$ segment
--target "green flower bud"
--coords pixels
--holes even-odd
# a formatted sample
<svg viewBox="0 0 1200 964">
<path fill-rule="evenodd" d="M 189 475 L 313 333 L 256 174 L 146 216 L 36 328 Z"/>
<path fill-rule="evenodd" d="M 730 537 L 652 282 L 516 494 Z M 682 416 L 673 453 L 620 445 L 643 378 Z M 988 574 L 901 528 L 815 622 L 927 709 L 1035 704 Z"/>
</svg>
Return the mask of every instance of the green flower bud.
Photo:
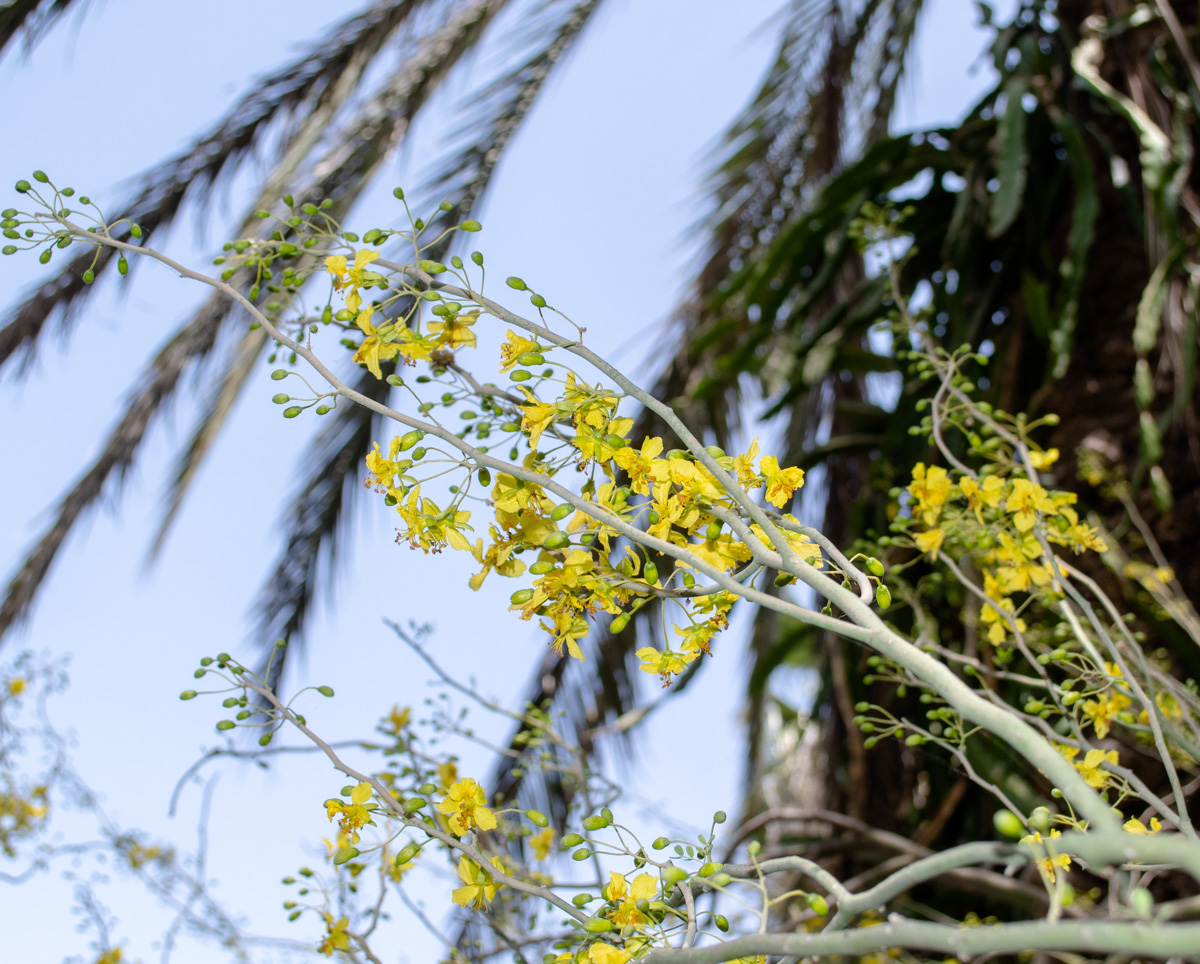
<svg viewBox="0 0 1200 964">
<path fill-rule="evenodd" d="M 535 591 L 532 589 L 524 589 L 514 592 L 510 597 L 510 602 L 515 606 L 523 605 L 533 598 Z"/>
<path fill-rule="evenodd" d="M 530 296 L 530 301 L 535 307 L 542 308 L 546 307 L 547 305 L 546 299 L 540 294 L 535 293 Z"/>
<path fill-rule="evenodd" d="M 189 700 L 193 699 L 198 695 L 196 691 L 188 689 L 182 692 L 179 697 L 182 700 Z"/>
<path fill-rule="evenodd" d="M 688 875 L 686 871 L 672 864 L 668 864 L 662 871 L 662 875 L 666 891 L 670 891 L 678 884 L 687 879 Z"/>
<path fill-rule="evenodd" d="M 274 734 L 271 732 L 266 732 L 260 736 L 258 741 L 259 745 L 265 747 L 271 742 Z"/>
<path fill-rule="evenodd" d="M 93 269 L 89 268 L 83 274 L 82 279 L 85 284 L 92 284 L 95 276 Z"/>
<path fill-rule="evenodd" d="M 575 511 L 573 506 L 568 503 L 564 503 L 555 507 L 551 514 L 551 519 L 556 522 L 564 519 Z"/>
<path fill-rule="evenodd" d="M 658 572 L 656 564 L 652 562 L 647 562 L 644 567 L 643 571 L 643 575 L 646 582 L 651 585 L 656 585 L 658 582 Z"/>
<path fill-rule="evenodd" d="M 549 821 L 547 816 L 541 812 L 536 810 L 531 809 L 525 811 L 524 814 L 532 823 L 539 827 L 544 828 L 549 827 Z"/>
<path fill-rule="evenodd" d="M 410 814 L 417 812 L 427 805 L 428 801 L 418 797 L 413 797 L 405 801 L 403 805 L 404 812 Z"/>
<path fill-rule="evenodd" d="M 341 865 L 346 863 L 359 855 L 360 851 L 356 847 L 349 846 L 341 849 L 334 855 L 333 862 L 336 865 Z"/>
<path fill-rule="evenodd" d="M 525 370 L 517 369 L 509 373 L 510 380 L 514 382 L 522 382 L 530 379 L 532 376 L 530 372 Z"/>
<path fill-rule="evenodd" d="M 592 857 L 592 851 L 584 846 L 572 853 L 572 859 L 576 861 L 582 861 Z"/>
<path fill-rule="evenodd" d="M 866 557 L 865 564 L 869 572 L 877 577 L 882 577 L 885 573 L 884 567 L 880 561 L 873 557 Z"/>
<path fill-rule="evenodd" d="M 49 179 L 47 175 L 43 171 L 39 170 L 34 170 L 33 175 L 34 179 L 41 183 L 48 183 Z"/>
<path fill-rule="evenodd" d="M 700 877 L 710 877 L 721 869 L 723 866 L 722 862 L 710 861 L 702 866 L 698 872 Z"/>
<path fill-rule="evenodd" d="M 272 402 L 276 404 L 285 404 L 291 400 L 289 395 L 281 393 L 272 396 Z"/>
<path fill-rule="evenodd" d="M 334 690 L 327 685 L 323 685 L 316 688 L 320 694 L 326 697 L 334 697 Z"/>
<path fill-rule="evenodd" d="M 1025 828 L 1019 817 L 1008 809 L 999 809 L 993 815 L 993 823 L 996 830 L 1000 835 L 1012 839 L 1017 839 L 1023 835 Z"/>
<path fill-rule="evenodd" d="M 460 230 L 468 232 L 479 232 L 482 228 L 481 223 L 475 220 L 466 220 L 459 225 Z"/>
<path fill-rule="evenodd" d="M 521 279 L 514 276 L 506 279 L 506 284 L 511 288 L 522 291 L 527 289 L 526 283 Z"/>
<path fill-rule="evenodd" d="M 32 188 L 28 181 L 21 179 L 16 182 L 14 189 L 20 193 L 26 193 Z"/>
<path fill-rule="evenodd" d="M 611 931 L 615 929 L 615 925 L 609 920 L 602 918 L 592 917 L 584 922 L 583 927 L 588 933 L 603 933 Z"/>
<path fill-rule="evenodd" d="M 572 898 L 572 902 L 577 908 L 582 908 L 596 898 L 592 895 L 587 893 L 581 893 L 576 895 Z"/>
<path fill-rule="evenodd" d="M 576 846 L 583 842 L 584 838 L 580 834 L 574 833 L 569 833 L 562 838 L 561 844 L 563 848 L 568 848 Z"/>
<path fill-rule="evenodd" d="M 881 610 L 885 610 L 891 606 L 891 594 L 889 589 L 885 584 L 881 583 L 877 585 L 875 594 L 876 602 Z"/>
<path fill-rule="evenodd" d="M 604 829 L 610 825 L 611 820 L 602 815 L 594 815 L 586 818 L 581 822 L 585 830 L 592 832 Z"/>
<path fill-rule="evenodd" d="M 544 539 L 543 546 L 546 548 L 552 550 L 561 548 L 569 544 L 570 540 L 570 536 L 564 532 L 553 532 Z"/>
<path fill-rule="evenodd" d="M 424 438 L 425 433 L 419 429 L 415 429 L 405 434 L 401 439 L 399 446 L 399 451 L 405 451 L 413 447 Z"/>
<path fill-rule="evenodd" d="M 808 893 L 805 897 L 807 903 L 810 909 L 820 916 L 824 916 L 828 914 L 829 908 L 826 900 L 823 896 L 813 893 Z"/>
<path fill-rule="evenodd" d="M 612 620 L 609 625 L 608 630 L 611 635 L 619 635 L 627 626 L 630 619 L 629 614 L 623 613 Z"/>
<path fill-rule="evenodd" d="M 235 722 L 231 720 L 221 720 L 216 725 L 216 730 L 223 731 L 230 730 L 236 726 Z"/>
<path fill-rule="evenodd" d="M 535 366 L 543 364 L 545 360 L 544 356 L 537 352 L 532 351 L 523 353 L 517 358 L 518 364 L 525 366 Z"/>
<path fill-rule="evenodd" d="M 300 406 L 291 406 L 283 411 L 283 416 L 286 418 L 294 418 L 301 414 L 303 410 Z"/>
<path fill-rule="evenodd" d="M 652 844 L 653 849 L 657 850 L 661 850 L 670 845 L 670 841 L 667 837 L 660 836 L 653 841 Z"/>
</svg>

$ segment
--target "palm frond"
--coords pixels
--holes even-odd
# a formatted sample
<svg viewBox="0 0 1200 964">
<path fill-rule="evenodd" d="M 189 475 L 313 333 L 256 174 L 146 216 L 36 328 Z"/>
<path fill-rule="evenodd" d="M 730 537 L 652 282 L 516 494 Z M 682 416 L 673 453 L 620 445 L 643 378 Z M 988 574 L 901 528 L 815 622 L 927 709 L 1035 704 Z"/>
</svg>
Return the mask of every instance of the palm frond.
<svg viewBox="0 0 1200 964">
<path fill-rule="evenodd" d="M 262 645 L 280 637 L 290 640 L 289 652 L 302 640 L 304 627 L 329 564 L 339 554 L 345 515 L 350 509 L 351 493 L 360 493 L 359 474 L 374 435 L 372 413 L 350 405 L 329 417 L 336 419 L 317 440 L 305 464 L 313 467 L 286 514 L 285 547 L 255 606 L 257 627 L 252 636 Z M 495 113 L 481 119 L 474 139 L 439 170 L 453 172 L 453 176 L 435 176 L 430 180 L 454 205 L 455 217 L 466 220 L 479 203 L 512 135 L 527 115 L 552 70 L 600 0 L 560 4 L 561 22 L 571 27 L 553 33 L 540 60 L 543 70 L 534 76 L 513 77 L 511 96 L 496 99 Z M 464 32 L 469 26 L 474 35 L 444 36 L 428 45 L 429 63 L 409 59 L 407 71 L 393 81 L 394 96 L 374 99 L 372 108 L 381 116 L 361 121 L 360 131 L 380 130 L 388 123 L 402 124 L 401 133 L 457 57 L 467 51 L 501 5 L 479 3 L 477 20 L 462 23 Z M 352 138 L 334 151 L 340 165 L 356 157 L 374 164 L 385 154 L 365 138 L 360 145 Z M 386 401 L 387 383 L 366 377 L 358 390 Z M 333 182 L 324 182 L 314 196 L 339 197 L 340 192 Z M 426 256 L 443 260 L 447 249 L 430 250 Z M 316 166 L 317 173 L 334 164 L 332 159 Z M 287 662 L 276 660 L 277 673 L 282 673 Z"/>
<path fill-rule="evenodd" d="M 0 637 L 26 617 L 56 555 L 82 514 L 101 496 L 114 479 L 118 485 L 133 462 L 137 451 L 154 419 L 174 392 L 186 368 L 210 351 L 231 308 L 230 302 L 221 295 L 213 295 L 182 330 L 175 335 L 150 364 L 139 380 L 141 386 L 131 398 L 124 414 L 107 439 L 100 455 L 86 473 L 60 503 L 53 523 L 40 539 L 6 587 L 0 609 Z"/>
<path fill-rule="evenodd" d="M 0 55 L 13 43 L 22 40 L 27 53 L 39 42 L 70 7 L 82 11 L 86 6 L 86 0 L 10 0 L 0 8 Z"/>
<path fill-rule="evenodd" d="M 120 212 L 141 224 L 147 236 L 172 223 L 188 200 L 202 201 L 214 194 L 211 188 L 222 182 L 278 128 L 295 122 L 303 131 L 303 118 L 323 112 L 339 95 L 338 82 L 347 72 L 376 54 L 412 14 L 435 0 L 382 0 L 363 13 L 348 18 L 324 41 L 281 69 L 257 80 L 249 92 L 207 133 L 182 152 L 133 180 L 141 189 L 119 206 Z M 94 254 L 89 249 L 73 259 L 55 277 L 41 285 L 12 312 L 10 321 L 0 329 L 0 369 L 15 360 L 19 374 L 27 373 L 42 335 L 56 318 L 58 332 L 67 334 L 91 287 L 82 280 Z M 94 270 L 97 280 L 114 264 L 112 249 L 102 249 Z M 280 140 L 285 149 L 296 140 L 296 131 L 283 131 Z"/>
</svg>

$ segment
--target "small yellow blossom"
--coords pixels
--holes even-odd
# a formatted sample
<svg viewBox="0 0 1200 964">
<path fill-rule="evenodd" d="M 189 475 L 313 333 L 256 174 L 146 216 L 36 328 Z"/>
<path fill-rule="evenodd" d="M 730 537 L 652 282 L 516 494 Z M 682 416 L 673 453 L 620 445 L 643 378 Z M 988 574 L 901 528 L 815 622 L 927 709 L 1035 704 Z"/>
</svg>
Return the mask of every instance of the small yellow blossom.
<svg viewBox="0 0 1200 964">
<path fill-rule="evenodd" d="M 1066 854 L 1055 854 L 1051 851 L 1050 855 L 1039 860 L 1038 865 L 1040 871 L 1048 883 L 1054 883 L 1056 879 L 1056 868 L 1069 869 L 1071 862 L 1070 856 Z M 1021 839 L 1020 843 L 1029 844 L 1037 848 L 1045 847 L 1047 851 L 1051 850 L 1046 841 L 1038 831 Z M 1055 829 L 1050 831 L 1050 840 L 1061 836 L 1060 831 Z"/>
<path fill-rule="evenodd" d="M 1034 469 L 1041 470 L 1047 469 L 1054 465 L 1060 457 L 1060 452 L 1056 447 L 1043 452 L 1029 451 L 1029 460 Z"/>
<path fill-rule="evenodd" d="M 495 882 L 492 874 L 464 855 L 458 863 L 457 871 L 465 886 L 455 889 L 451 894 L 453 902 L 464 908 L 470 905 L 477 909 L 482 909 L 488 906 L 501 885 Z M 505 869 L 499 857 L 492 857 L 490 863 L 497 870 L 503 873 Z"/>
<path fill-rule="evenodd" d="M 389 726 L 392 732 L 398 735 L 406 728 L 408 727 L 411 721 L 411 709 L 407 707 L 401 708 L 396 704 L 391 710 L 386 719 Z"/>
<path fill-rule="evenodd" d="M 589 948 L 587 958 L 590 964 L 626 964 L 632 957 L 629 951 L 617 948 L 612 945 L 599 940 Z"/>
<path fill-rule="evenodd" d="M 1098 749 L 1089 749 L 1081 762 L 1074 759 L 1078 756 L 1079 748 L 1060 744 L 1057 749 L 1067 760 L 1071 761 L 1075 768 L 1089 785 L 1098 790 L 1102 789 L 1112 780 L 1112 775 L 1102 767 L 1103 763 L 1119 764 L 1119 756 L 1116 750 L 1105 751 Z"/>
<path fill-rule="evenodd" d="M 437 765 L 437 769 L 440 786 L 445 788 L 457 781 L 457 765 L 452 761 L 446 761 Z"/>
<path fill-rule="evenodd" d="M 122 964 L 126 959 L 121 948 L 115 947 L 100 954 L 94 964 Z"/>
<path fill-rule="evenodd" d="M 945 503 L 951 494 L 953 486 L 945 469 L 938 466 L 926 467 L 924 463 L 917 463 L 913 471 L 913 482 L 906 488 L 914 501 L 913 514 L 922 520 L 926 526 L 932 527 L 936 522 Z"/>
<path fill-rule="evenodd" d="M 350 938 L 346 932 L 349 925 L 348 917 L 341 917 L 335 921 L 330 913 L 325 911 L 324 915 L 328 932 L 317 950 L 326 957 L 331 957 L 334 950 L 345 951 L 350 951 Z"/>
<path fill-rule="evenodd" d="M 1005 486 L 1004 480 L 997 476 L 992 475 L 984 478 L 982 484 L 968 477 L 963 477 L 958 484 L 963 495 L 968 501 L 968 508 L 974 512 L 978 521 L 982 524 L 983 520 L 982 511 L 984 507 L 997 508 L 1002 500 Z"/>
<path fill-rule="evenodd" d="M 369 803 L 373 793 L 371 785 L 366 782 L 359 782 L 350 793 L 351 803 L 347 804 L 336 798 L 326 800 L 327 817 L 332 821 L 335 815 L 339 815 L 339 829 L 350 836 L 352 844 L 359 840 L 358 830 L 366 824 L 375 825 L 371 817 L 375 806 Z"/>
<path fill-rule="evenodd" d="M 937 559 L 938 553 L 944 541 L 945 533 L 942 528 L 937 527 L 924 532 L 916 533 L 913 538 L 917 546 L 921 551 L 929 554 L 933 560 Z"/>
<path fill-rule="evenodd" d="M 521 355 L 535 351 L 538 347 L 536 341 L 524 338 L 509 329 L 506 334 L 506 341 L 501 350 L 501 373 L 507 372 L 517 365 Z"/>
<path fill-rule="evenodd" d="M 670 650 L 661 651 L 652 647 L 645 647 L 636 651 L 637 658 L 642 661 L 640 669 L 648 673 L 659 675 L 665 688 L 671 684 L 673 676 L 683 672 L 689 663 L 699 657 L 699 652 L 683 653 L 676 653 Z"/>
<path fill-rule="evenodd" d="M 544 861 L 551 853 L 556 841 L 556 834 L 552 828 L 547 827 L 532 835 L 529 841 L 532 852 L 537 860 Z"/>
<path fill-rule="evenodd" d="M 1024 478 L 1017 478 L 1012 480 L 1011 490 L 1006 500 L 1006 510 L 1013 518 L 1014 524 L 1018 531 L 1023 533 L 1028 532 L 1033 528 L 1037 520 L 1037 513 L 1053 514 L 1057 512 L 1057 507 L 1044 488 Z"/>
<path fill-rule="evenodd" d="M 9 680 L 7 684 L 7 689 L 9 697 L 18 697 L 26 690 L 27 682 L 24 678 L 17 677 Z"/>
<path fill-rule="evenodd" d="M 1162 828 L 1161 821 L 1156 817 L 1151 817 L 1149 828 L 1137 818 L 1132 818 L 1123 825 L 1123 829 L 1131 834 L 1142 835 L 1156 834 L 1160 832 Z"/>
<path fill-rule="evenodd" d="M 527 389 L 521 388 L 529 403 L 525 406 L 521 425 L 523 430 L 529 432 L 531 450 L 536 450 L 542 433 L 559 418 L 560 414 L 556 405 L 541 402 Z"/>
<path fill-rule="evenodd" d="M 327 270 L 334 278 L 333 285 L 336 291 L 349 287 L 352 292 L 363 285 L 364 279 L 363 274 L 366 266 L 380 257 L 380 253 L 374 250 L 362 249 L 355 253 L 353 267 L 348 267 L 347 258 L 342 255 L 330 256 L 325 259 Z"/>
<path fill-rule="evenodd" d="M 616 905 L 607 916 L 619 927 L 643 925 L 648 922 L 648 917 L 637 908 L 637 901 L 642 900 L 649 900 L 657 895 L 658 885 L 656 878 L 644 872 L 628 884 L 623 875 L 610 871 L 610 881 L 602 890 L 604 898 Z"/>
<path fill-rule="evenodd" d="M 476 335 L 471 329 L 478 319 L 479 312 L 447 316 L 442 320 L 430 321 L 427 329 L 438 338 L 438 347 L 453 350 L 461 346 L 477 347 Z"/>
<path fill-rule="evenodd" d="M 497 825 L 496 817 L 486 806 L 486 796 L 482 787 L 471 778 L 466 778 L 449 786 L 446 791 L 446 798 L 437 804 L 437 809 L 447 815 L 447 821 L 450 831 L 457 836 L 463 836 L 473 827 L 485 831 L 494 829 Z"/>
<path fill-rule="evenodd" d="M 790 501 L 795 491 L 803 486 L 804 471 L 796 467 L 780 469 L 776 456 L 767 456 L 760 459 L 759 468 L 766 484 L 766 499 L 780 509 Z"/>
</svg>

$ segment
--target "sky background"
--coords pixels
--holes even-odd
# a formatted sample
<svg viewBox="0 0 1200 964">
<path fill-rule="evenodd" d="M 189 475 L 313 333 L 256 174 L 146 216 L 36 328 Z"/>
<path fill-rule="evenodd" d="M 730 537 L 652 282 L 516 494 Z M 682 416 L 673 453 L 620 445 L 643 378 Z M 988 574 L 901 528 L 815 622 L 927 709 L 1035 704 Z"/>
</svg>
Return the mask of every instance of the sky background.
<svg viewBox="0 0 1200 964">
<path fill-rule="evenodd" d="M 178 701 L 200 657 L 224 650 L 250 657 L 248 610 L 279 548 L 278 514 L 292 491 L 293 466 L 315 426 L 310 416 L 284 422 L 269 399 L 278 389 L 264 364 L 207 464 L 158 561 L 145 565 L 175 453 L 190 433 L 196 408 L 185 393 L 143 448 L 139 464 L 106 508 L 92 513 L 62 551 L 28 624 L 4 642 L 0 663 L 24 649 L 71 657 L 72 688 L 49 705 L 54 723 L 75 736 L 75 762 L 114 821 L 193 849 L 202 788 L 190 785 L 173 820 L 166 802 L 187 765 L 218 740 L 218 700 Z M 650 372 L 697 254 L 692 224 L 707 211 L 698 184 L 716 160 L 715 139 L 747 102 L 773 53 L 770 19 L 782 0 L 742 0 L 735 19 L 719 0 L 608 0 L 549 86 L 494 179 L 473 244 L 485 251 L 492 276 L 523 275 L 587 329 L 591 344 L 629 370 Z M 55 32 L 28 57 L 11 55 L 0 64 L 5 138 L 0 141 L 0 185 L 41 169 L 99 201 L 112 216 L 131 176 L 183 147 L 264 72 L 289 58 L 355 7 L 312 0 L 179 4 L 150 0 L 109 0 Z M 427 558 L 394 546 L 394 516 L 378 499 L 362 501 L 330 605 L 320 606 L 293 682 L 333 685 L 339 698 L 301 697 L 300 709 L 327 739 L 363 736 L 393 704 L 417 705 L 432 692 L 428 670 L 398 644 L 381 619 L 434 624 L 429 650 L 449 671 L 475 677 L 481 690 L 514 707 L 546 645 L 540 631 L 505 611 L 512 585 L 494 577 L 475 595 L 465 586 L 472 561 L 456 553 Z M 121 294 L 104 290 L 67 340 L 46 339 L 28 378 L 0 373 L 0 573 L 6 578 L 49 521 L 54 504 L 98 452 L 136 375 L 203 291 L 147 264 Z M 345 783 L 323 762 L 308 757 L 279 764 L 268 773 L 226 764 L 213 797 L 208 873 L 214 892 L 260 933 L 316 940 L 316 920 L 286 925 L 280 877 L 315 859 L 330 828 L 320 803 Z M 683 826 L 706 827 L 714 809 L 737 807 L 742 725 L 738 705 L 745 668 L 735 645 L 724 646 L 721 671 L 703 673 L 686 701 L 664 707 L 639 734 L 632 766 L 616 770 Z M 898 128 L 953 122 L 990 80 L 971 2 L 933 0 L 900 103 Z M 7 921 L 4 953 L 20 960 L 53 961 L 87 953 L 92 935 L 76 933 L 65 864 L 17 889 L 0 885 L 0 920 Z M 362 205 L 364 227 L 395 209 L 391 187 L 418 184 L 458 98 L 495 67 L 495 44 L 451 83 L 433 122 L 421 126 Z M 104 895 L 129 958 L 151 962 L 169 915 L 117 870 Z M 200 230 L 185 220 L 157 247 L 202 266 L 232 229 L 245 192 L 236 185 Z M 440 953 L 434 940 L 401 920 L 377 944 L 385 960 L 430 961 Z M 0 259 L 0 286 L 9 301 L 50 270 L 29 256 Z M 486 752 L 461 746 L 461 772 L 483 778 L 492 764 Z M 214 960 L 212 947 L 184 940 L 170 959 L 181 964 Z M 69 838 L 88 830 L 68 814 L 54 826 Z M 447 902 L 434 888 L 428 904 L 437 919 Z"/>
</svg>

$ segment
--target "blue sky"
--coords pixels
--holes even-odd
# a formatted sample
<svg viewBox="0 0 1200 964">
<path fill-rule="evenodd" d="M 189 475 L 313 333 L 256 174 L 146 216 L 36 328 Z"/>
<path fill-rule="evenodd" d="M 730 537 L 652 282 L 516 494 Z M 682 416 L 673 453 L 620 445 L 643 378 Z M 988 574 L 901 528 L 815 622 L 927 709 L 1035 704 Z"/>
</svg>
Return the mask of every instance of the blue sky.
<svg viewBox="0 0 1200 964">
<path fill-rule="evenodd" d="M 718 0 L 610 0 L 528 121 L 494 182 L 478 241 L 492 272 L 527 276 L 589 330 L 594 346 L 635 370 L 648 371 L 695 254 L 688 228 L 705 209 L 697 184 L 713 162 L 713 140 L 745 104 L 771 54 L 769 19 L 780 0 L 743 0 L 735 23 Z M 312 421 L 280 419 L 265 365 L 214 453 L 158 562 L 143 566 L 176 448 L 188 435 L 195 406 L 182 402 L 152 436 L 141 461 L 109 508 L 95 513 L 67 545 L 28 625 L 0 653 L 6 659 L 24 648 L 73 656 L 71 691 L 50 706 L 56 724 L 76 734 L 78 766 L 116 820 L 192 846 L 201 790 L 190 787 L 174 820 L 166 816 L 167 798 L 183 770 L 204 748 L 216 745 L 217 701 L 178 702 L 200 655 L 246 651 L 247 610 L 277 550 L 277 517 Z M 342 15 L 342 6 L 305 0 L 276 3 L 216 0 L 197 7 L 151 0 L 109 0 L 49 39 L 28 58 L 10 56 L 1 66 L 7 136 L 0 144 L 0 185 L 40 168 L 113 207 L 127 178 L 181 147 L 265 69 L 284 60 Z M 505 612 L 510 587 L 493 578 L 478 595 L 465 588 L 470 560 L 420 557 L 394 545 L 391 513 L 376 503 L 361 510 L 331 605 L 320 608 L 300 676 L 336 687 L 339 699 L 309 703 L 308 716 L 331 739 L 365 734 L 394 703 L 417 704 L 431 692 L 424 667 L 397 646 L 381 619 L 434 623 L 431 649 L 447 669 L 476 676 L 481 689 L 512 706 L 545 644 L 538 632 Z M 0 477 L 0 566 L 6 576 L 49 519 L 50 508 L 96 453 L 134 376 L 201 291 L 146 265 L 124 295 L 105 291 L 68 341 L 48 339 L 29 378 L 0 377 L 0 435 L 10 453 Z M 310 859 L 329 827 L 320 804 L 343 784 L 328 767 L 308 759 L 283 765 L 268 775 L 229 766 L 214 795 L 209 873 L 218 895 L 245 914 L 257 932 L 312 938 L 315 924 L 285 925 L 279 878 Z M 638 791 L 685 824 L 704 826 L 715 808 L 736 806 L 742 667 L 729 647 L 725 672 L 704 674 L 689 700 L 663 710 L 639 738 Z M 970 72 L 985 39 L 972 29 L 975 4 L 938 0 L 926 16 L 917 65 L 901 99 L 900 126 L 953 121 L 987 81 L 987 70 Z M 73 931 L 68 884 L 52 873 L 0 898 L 9 919 L 37 922 L 6 934 L 6 951 L 16 957 L 51 961 L 86 952 L 88 937 Z M 131 957 L 149 962 L 168 917 L 117 872 L 107 895 Z M 392 211 L 391 186 L 416 183 L 424 161 L 437 152 L 437 122 L 423 126 L 361 208 Z M 238 185 L 197 238 L 190 225 L 172 233 L 167 250 L 202 265 L 238 210 Z M 405 922 L 379 944 L 388 960 L 430 961 L 438 947 Z M 44 271 L 29 257 L 0 260 L 0 287 L 13 296 Z M 211 948 L 184 941 L 171 959 L 182 964 L 213 960 Z M 485 774 L 487 754 L 466 750 L 463 771 Z M 456 96 L 488 68 L 485 61 L 451 84 Z M 695 705 L 706 704 L 707 731 L 695 733 Z M 705 780 L 695 779 L 697 754 L 703 753 Z M 687 744 L 672 737 L 687 726 Z"/>
</svg>

